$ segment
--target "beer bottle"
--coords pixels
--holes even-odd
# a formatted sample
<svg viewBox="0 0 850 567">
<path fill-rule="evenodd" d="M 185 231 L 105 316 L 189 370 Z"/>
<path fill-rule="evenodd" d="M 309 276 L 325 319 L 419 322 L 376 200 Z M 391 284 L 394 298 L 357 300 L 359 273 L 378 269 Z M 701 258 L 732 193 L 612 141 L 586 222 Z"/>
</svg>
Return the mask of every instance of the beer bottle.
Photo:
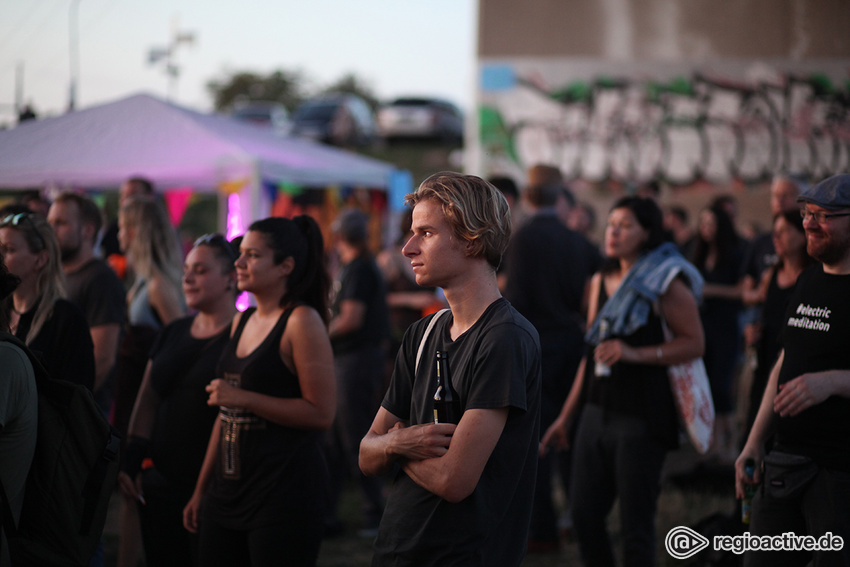
<svg viewBox="0 0 850 567">
<path fill-rule="evenodd" d="M 752 504 L 752 500 L 757 488 L 757 485 L 747 484 L 745 483 L 743 488 L 744 490 L 744 497 L 742 501 L 741 512 L 742 516 L 741 520 L 743 524 L 749 524 L 751 519 Z M 755 471 L 755 462 L 752 458 L 745 459 L 745 474 L 752 479 Z"/>
<path fill-rule="evenodd" d="M 437 351 L 436 356 L 436 367 L 437 387 L 433 397 L 434 419 L 435 423 L 452 423 L 457 424 L 459 420 L 459 412 L 452 389 L 450 377 L 448 371 L 447 352 Z"/>
</svg>

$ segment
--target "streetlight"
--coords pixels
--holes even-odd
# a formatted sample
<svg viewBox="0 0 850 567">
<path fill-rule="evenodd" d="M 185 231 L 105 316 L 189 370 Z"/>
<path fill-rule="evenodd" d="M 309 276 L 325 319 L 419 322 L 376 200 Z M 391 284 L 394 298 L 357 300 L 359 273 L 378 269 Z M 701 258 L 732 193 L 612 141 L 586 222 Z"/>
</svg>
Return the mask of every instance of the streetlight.
<svg viewBox="0 0 850 567">
<path fill-rule="evenodd" d="M 167 100 L 171 100 L 176 93 L 177 80 L 179 77 L 180 69 L 175 60 L 175 53 L 178 46 L 183 44 L 190 45 L 194 44 L 195 40 L 195 36 L 193 32 L 182 32 L 178 30 L 177 18 L 175 18 L 172 25 L 172 37 L 171 41 L 167 47 L 155 47 L 150 49 L 148 55 L 148 63 L 152 65 L 164 60 L 164 70 L 169 79 L 167 95 Z"/>
<path fill-rule="evenodd" d="M 77 88 L 79 73 L 79 48 L 78 25 L 78 11 L 80 0 L 72 0 L 69 12 L 69 40 L 70 72 L 69 95 L 68 111 L 70 112 L 75 110 L 77 95 Z"/>
</svg>

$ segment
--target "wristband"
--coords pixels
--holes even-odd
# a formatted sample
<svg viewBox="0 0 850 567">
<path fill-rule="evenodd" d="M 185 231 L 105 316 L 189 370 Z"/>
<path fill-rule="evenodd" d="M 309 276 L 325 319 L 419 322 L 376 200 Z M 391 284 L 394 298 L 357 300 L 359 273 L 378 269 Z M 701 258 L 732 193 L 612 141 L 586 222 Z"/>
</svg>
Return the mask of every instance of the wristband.
<svg viewBox="0 0 850 567">
<path fill-rule="evenodd" d="M 127 474 L 132 478 L 136 477 L 142 469 L 142 464 L 147 455 L 150 445 L 150 440 L 140 437 L 132 436 L 128 439 L 128 443 L 125 448 L 121 463 L 121 470 Z"/>
</svg>

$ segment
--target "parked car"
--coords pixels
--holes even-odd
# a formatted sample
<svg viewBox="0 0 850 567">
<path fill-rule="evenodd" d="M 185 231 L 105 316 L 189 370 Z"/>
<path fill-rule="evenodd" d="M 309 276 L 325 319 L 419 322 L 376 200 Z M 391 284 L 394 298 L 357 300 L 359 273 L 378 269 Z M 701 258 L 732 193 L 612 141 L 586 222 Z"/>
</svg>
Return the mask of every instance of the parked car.
<svg viewBox="0 0 850 567">
<path fill-rule="evenodd" d="M 463 117 L 460 109 L 451 102 L 437 98 L 415 97 L 405 97 L 396 99 L 381 107 L 377 115 L 379 132 L 380 136 L 388 140 L 400 138 L 435 138 L 445 142 L 460 143 L 463 138 Z"/>
<path fill-rule="evenodd" d="M 233 118 L 261 126 L 270 128 L 276 133 L 283 135 L 289 134 L 291 128 L 291 124 L 288 111 L 284 105 L 278 102 L 270 101 L 251 101 L 237 104 L 231 114 Z"/>
<path fill-rule="evenodd" d="M 371 144 L 376 134 L 376 127 L 374 114 L 368 104 L 361 97 L 350 94 L 331 94 L 308 100 L 298 106 L 292 116 L 292 134 L 339 146 L 357 146 Z"/>
</svg>

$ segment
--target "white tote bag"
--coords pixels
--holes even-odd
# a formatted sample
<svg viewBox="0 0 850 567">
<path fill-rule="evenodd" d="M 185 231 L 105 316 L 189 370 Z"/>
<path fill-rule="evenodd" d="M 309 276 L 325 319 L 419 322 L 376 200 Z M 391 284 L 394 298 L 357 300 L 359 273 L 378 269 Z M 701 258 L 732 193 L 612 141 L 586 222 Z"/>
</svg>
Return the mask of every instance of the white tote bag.
<svg viewBox="0 0 850 567">
<path fill-rule="evenodd" d="M 668 366 L 668 374 L 670 383 L 680 420 L 686 431 L 692 444 L 700 454 L 705 454 L 710 448 L 713 438 L 715 411 L 709 382 L 703 359 L 699 357 L 687 362 Z M 665 340 L 669 340 L 673 337 L 667 325 L 662 313 L 661 317 Z"/>
</svg>

